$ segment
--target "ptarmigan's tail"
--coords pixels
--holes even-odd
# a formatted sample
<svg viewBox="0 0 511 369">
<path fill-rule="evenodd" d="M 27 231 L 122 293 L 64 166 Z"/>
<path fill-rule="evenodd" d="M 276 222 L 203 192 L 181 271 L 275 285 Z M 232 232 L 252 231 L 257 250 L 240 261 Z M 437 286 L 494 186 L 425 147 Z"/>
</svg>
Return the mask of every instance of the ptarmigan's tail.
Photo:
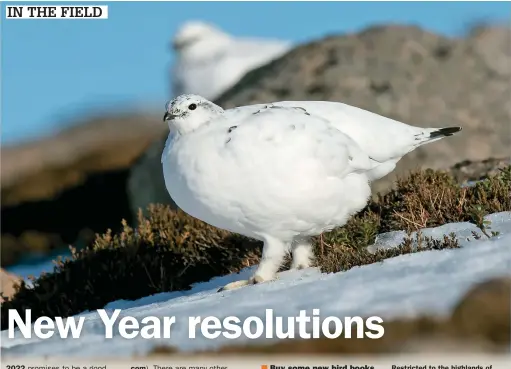
<svg viewBox="0 0 511 369">
<path fill-rule="evenodd" d="M 417 142 L 415 146 L 420 146 L 424 144 L 433 142 L 441 139 L 445 137 L 452 136 L 463 129 L 460 127 L 447 127 L 443 128 L 428 128 L 424 129 L 419 133 L 415 135 L 415 139 Z"/>
<path fill-rule="evenodd" d="M 447 128 L 434 129 L 430 134 L 430 138 L 433 139 L 438 138 L 442 138 L 447 136 L 451 136 L 456 133 L 462 130 L 462 128 L 460 127 L 445 127 Z"/>
<path fill-rule="evenodd" d="M 406 137 L 406 146 L 403 144 L 403 150 L 396 156 L 382 160 L 375 160 L 374 168 L 368 173 L 368 177 L 372 181 L 382 178 L 395 169 L 397 163 L 403 156 L 421 146 L 441 139 L 453 135 L 462 130 L 463 129 L 460 127 L 430 128 L 425 128 L 413 127 L 412 130 L 411 135 Z"/>
<path fill-rule="evenodd" d="M 383 177 L 395 169 L 397 163 L 403 156 L 421 146 L 441 139 L 453 135 L 462 130 L 461 127 L 428 128 L 427 128 L 413 127 L 412 136 L 407 136 L 407 139 L 411 137 L 411 140 L 407 140 L 407 147 L 399 154 L 401 155 L 385 160 L 375 160 L 376 163 L 373 168 L 368 174 L 369 179 L 373 181 Z"/>
</svg>

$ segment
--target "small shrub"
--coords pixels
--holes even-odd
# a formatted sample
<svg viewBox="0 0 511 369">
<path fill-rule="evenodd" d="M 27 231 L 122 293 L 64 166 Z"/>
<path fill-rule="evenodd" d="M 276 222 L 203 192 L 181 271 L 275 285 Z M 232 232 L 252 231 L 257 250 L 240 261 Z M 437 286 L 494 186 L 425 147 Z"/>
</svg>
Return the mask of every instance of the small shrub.
<svg viewBox="0 0 511 369">
<path fill-rule="evenodd" d="M 337 272 L 345 269 L 346 250 L 357 249 L 357 258 L 365 258 L 368 253 L 363 251 L 366 246 L 373 244 L 377 234 L 404 229 L 407 233 L 416 232 L 424 228 L 434 227 L 453 222 L 471 222 L 480 227 L 483 233 L 490 236 L 488 232 L 489 225 L 483 218 L 488 214 L 511 210 L 511 166 L 509 166 L 471 187 L 461 187 L 448 172 L 428 170 L 413 172 L 407 177 L 398 179 L 396 188 L 384 195 L 380 194 L 361 211 L 350 219 L 347 224 L 315 239 L 316 255 L 321 255 L 318 263 L 324 271 Z M 427 250 L 435 244 L 435 248 L 452 247 L 454 241 L 450 239 L 440 243 L 430 239 L 425 241 Z M 398 254 L 396 250 L 387 250 L 385 255 L 394 256 L 408 251 L 407 247 L 400 245 Z M 345 253 L 342 258 L 339 253 Z"/>
<path fill-rule="evenodd" d="M 401 255 L 431 250 L 437 250 L 459 248 L 460 246 L 454 234 L 444 236 L 443 240 L 439 240 L 417 234 L 415 240 L 409 236 L 398 246 L 390 249 L 378 250 L 373 253 L 368 252 L 365 248 L 354 248 L 338 246 L 331 248 L 328 253 L 318 256 L 316 262 L 323 272 L 330 273 L 334 273 L 342 271 L 346 271 L 354 267 L 385 261 L 383 260 Z"/>
<path fill-rule="evenodd" d="M 15 309 L 22 314 L 25 309 L 32 309 L 32 319 L 42 316 L 63 317 L 103 307 L 109 302 L 121 299 L 132 300 L 156 293 L 190 289 L 192 284 L 209 280 L 213 277 L 233 273 L 259 262 L 261 243 L 208 225 L 180 211 L 174 211 L 164 205 L 151 205 L 148 218 L 139 213 L 138 226 L 134 229 L 123 221 L 123 231 L 117 235 L 109 231 L 97 237 L 94 243 L 80 252 L 74 251 L 71 259 L 57 261 L 53 273 L 45 274 L 33 280 L 33 287 L 22 284 L 13 298 L 4 302 L 1 311 L 1 329 L 7 329 L 7 309 Z M 412 173 L 408 178 L 399 180 L 396 189 L 385 195 L 380 195 L 344 226 L 314 239 L 314 246 L 317 257 L 316 263 L 325 272 L 335 272 L 347 270 L 353 267 L 378 262 L 390 257 L 420 251 L 460 247 L 453 236 L 447 236 L 442 240 L 435 240 L 418 235 L 415 241 L 408 237 L 399 247 L 374 253 L 367 252 L 365 247 L 373 243 L 377 234 L 395 230 L 418 231 L 422 228 L 438 226 L 450 222 L 470 221 L 487 228 L 482 220 L 485 214 L 511 210 L 511 165 L 497 174 L 471 187 L 462 188 L 448 173 L 430 170 Z"/>
<path fill-rule="evenodd" d="M 139 212 L 139 225 L 135 230 L 123 221 L 123 232 L 114 235 L 109 231 L 102 235 L 98 235 L 93 245 L 79 252 L 74 251 L 71 259 L 57 260 L 53 273 L 44 274 L 33 280 L 33 288 L 22 283 L 14 297 L 2 304 L 1 317 L 1 329 L 7 329 L 7 309 L 15 309 L 22 315 L 25 309 L 31 309 L 33 321 L 40 316 L 65 317 L 85 311 L 102 308 L 109 302 L 121 299 L 132 300 L 156 293 L 190 289 L 193 283 L 207 281 L 216 276 L 235 272 L 258 261 L 260 253 L 259 243 L 210 226 L 180 211 L 174 211 L 164 205 L 154 205 L 149 207 L 150 216 L 146 218 Z"/>
</svg>

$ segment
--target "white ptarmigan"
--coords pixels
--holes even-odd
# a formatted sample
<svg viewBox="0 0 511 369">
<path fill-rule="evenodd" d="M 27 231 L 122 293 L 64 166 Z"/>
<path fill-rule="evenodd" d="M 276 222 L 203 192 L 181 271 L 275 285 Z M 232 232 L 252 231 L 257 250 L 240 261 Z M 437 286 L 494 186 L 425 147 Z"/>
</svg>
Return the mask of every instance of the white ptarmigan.
<svg viewBox="0 0 511 369">
<path fill-rule="evenodd" d="M 391 172 L 400 158 L 417 147 L 461 131 L 461 127 L 433 128 L 417 128 L 343 103 L 314 101 L 290 101 L 245 106 L 226 110 L 198 95 L 181 95 L 167 103 L 164 121 L 168 121 L 170 132 L 162 156 L 163 173 L 167 190 L 174 201 L 183 211 L 213 226 L 263 241 L 264 245 L 261 261 L 254 275 L 250 279 L 229 284 L 221 291 L 275 279 L 286 253 L 292 251 L 292 268 L 306 268 L 310 266 L 312 255 L 311 237 L 345 224 L 348 218 L 365 207 L 371 192 L 369 183 Z"/>
<path fill-rule="evenodd" d="M 279 57 L 291 49 L 292 45 L 290 41 L 249 37 L 235 37 L 210 24 L 199 21 L 188 21 L 178 29 L 172 41 L 172 46 L 175 56 L 175 61 L 171 69 L 172 92 L 174 96 L 190 93 L 196 93 L 210 100 L 214 100 L 231 87 L 235 85 L 246 73 Z"/>
</svg>

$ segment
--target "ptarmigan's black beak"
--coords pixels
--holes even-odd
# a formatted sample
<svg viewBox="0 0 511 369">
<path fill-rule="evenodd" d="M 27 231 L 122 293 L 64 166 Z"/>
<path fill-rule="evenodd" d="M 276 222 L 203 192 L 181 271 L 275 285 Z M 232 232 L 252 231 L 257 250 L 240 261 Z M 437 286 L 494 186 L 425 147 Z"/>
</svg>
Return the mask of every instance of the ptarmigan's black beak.
<svg viewBox="0 0 511 369">
<path fill-rule="evenodd" d="M 172 120 L 170 119 L 174 118 L 174 115 L 170 114 L 172 113 L 166 112 L 165 113 L 163 117 L 163 120 L 164 122 L 168 120 Z"/>
</svg>

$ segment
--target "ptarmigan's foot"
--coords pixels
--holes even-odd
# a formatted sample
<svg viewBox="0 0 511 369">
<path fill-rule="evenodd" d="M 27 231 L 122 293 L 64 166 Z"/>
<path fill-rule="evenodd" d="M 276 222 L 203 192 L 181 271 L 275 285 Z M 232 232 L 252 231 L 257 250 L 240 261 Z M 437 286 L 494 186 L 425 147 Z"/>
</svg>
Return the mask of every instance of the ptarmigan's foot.
<svg viewBox="0 0 511 369">
<path fill-rule="evenodd" d="M 292 259 L 291 270 L 299 270 L 309 268 L 311 264 L 313 257 L 312 245 L 308 239 L 297 239 L 292 246 Z"/>
<path fill-rule="evenodd" d="M 241 280 L 233 282 L 230 283 L 219 289 L 217 292 L 219 292 L 237 289 L 243 287 L 250 285 L 260 284 L 261 283 L 273 281 L 273 280 L 278 279 L 278 275 L 273 279 L 265 279 L 258 275 L 254 275 L 254 276 L 247 280 Z"/>
<path fill-rule="evenodd" d="M 241 280 L 233 282 L 232 282 L 220 288 L 217 292 L 221 292 L 231 290 L 237 289 L 248 285 L 250 284 L 250 280 Z"/>
<path fill-rule="evenodd" d="M 301 270 L 305 269 L 309 267 L 308 265 L 300 264 L 298 265 L 294 265 L 289 269 L 292 270 Z"/>
<path fill-rule="evenodd" d="M 261 261 L 254 275 L 248 280 L 243 280 L 230 283 L 223 287 L 218 292 L 235 289 L 249 285 L 252 285 L 261 283 L 271 281 L 277 278 L 277 272 L 284 258 L 285 254 L 290 245 L 272 237 L 266 236 L 262 253 Z"/>
</svg>

